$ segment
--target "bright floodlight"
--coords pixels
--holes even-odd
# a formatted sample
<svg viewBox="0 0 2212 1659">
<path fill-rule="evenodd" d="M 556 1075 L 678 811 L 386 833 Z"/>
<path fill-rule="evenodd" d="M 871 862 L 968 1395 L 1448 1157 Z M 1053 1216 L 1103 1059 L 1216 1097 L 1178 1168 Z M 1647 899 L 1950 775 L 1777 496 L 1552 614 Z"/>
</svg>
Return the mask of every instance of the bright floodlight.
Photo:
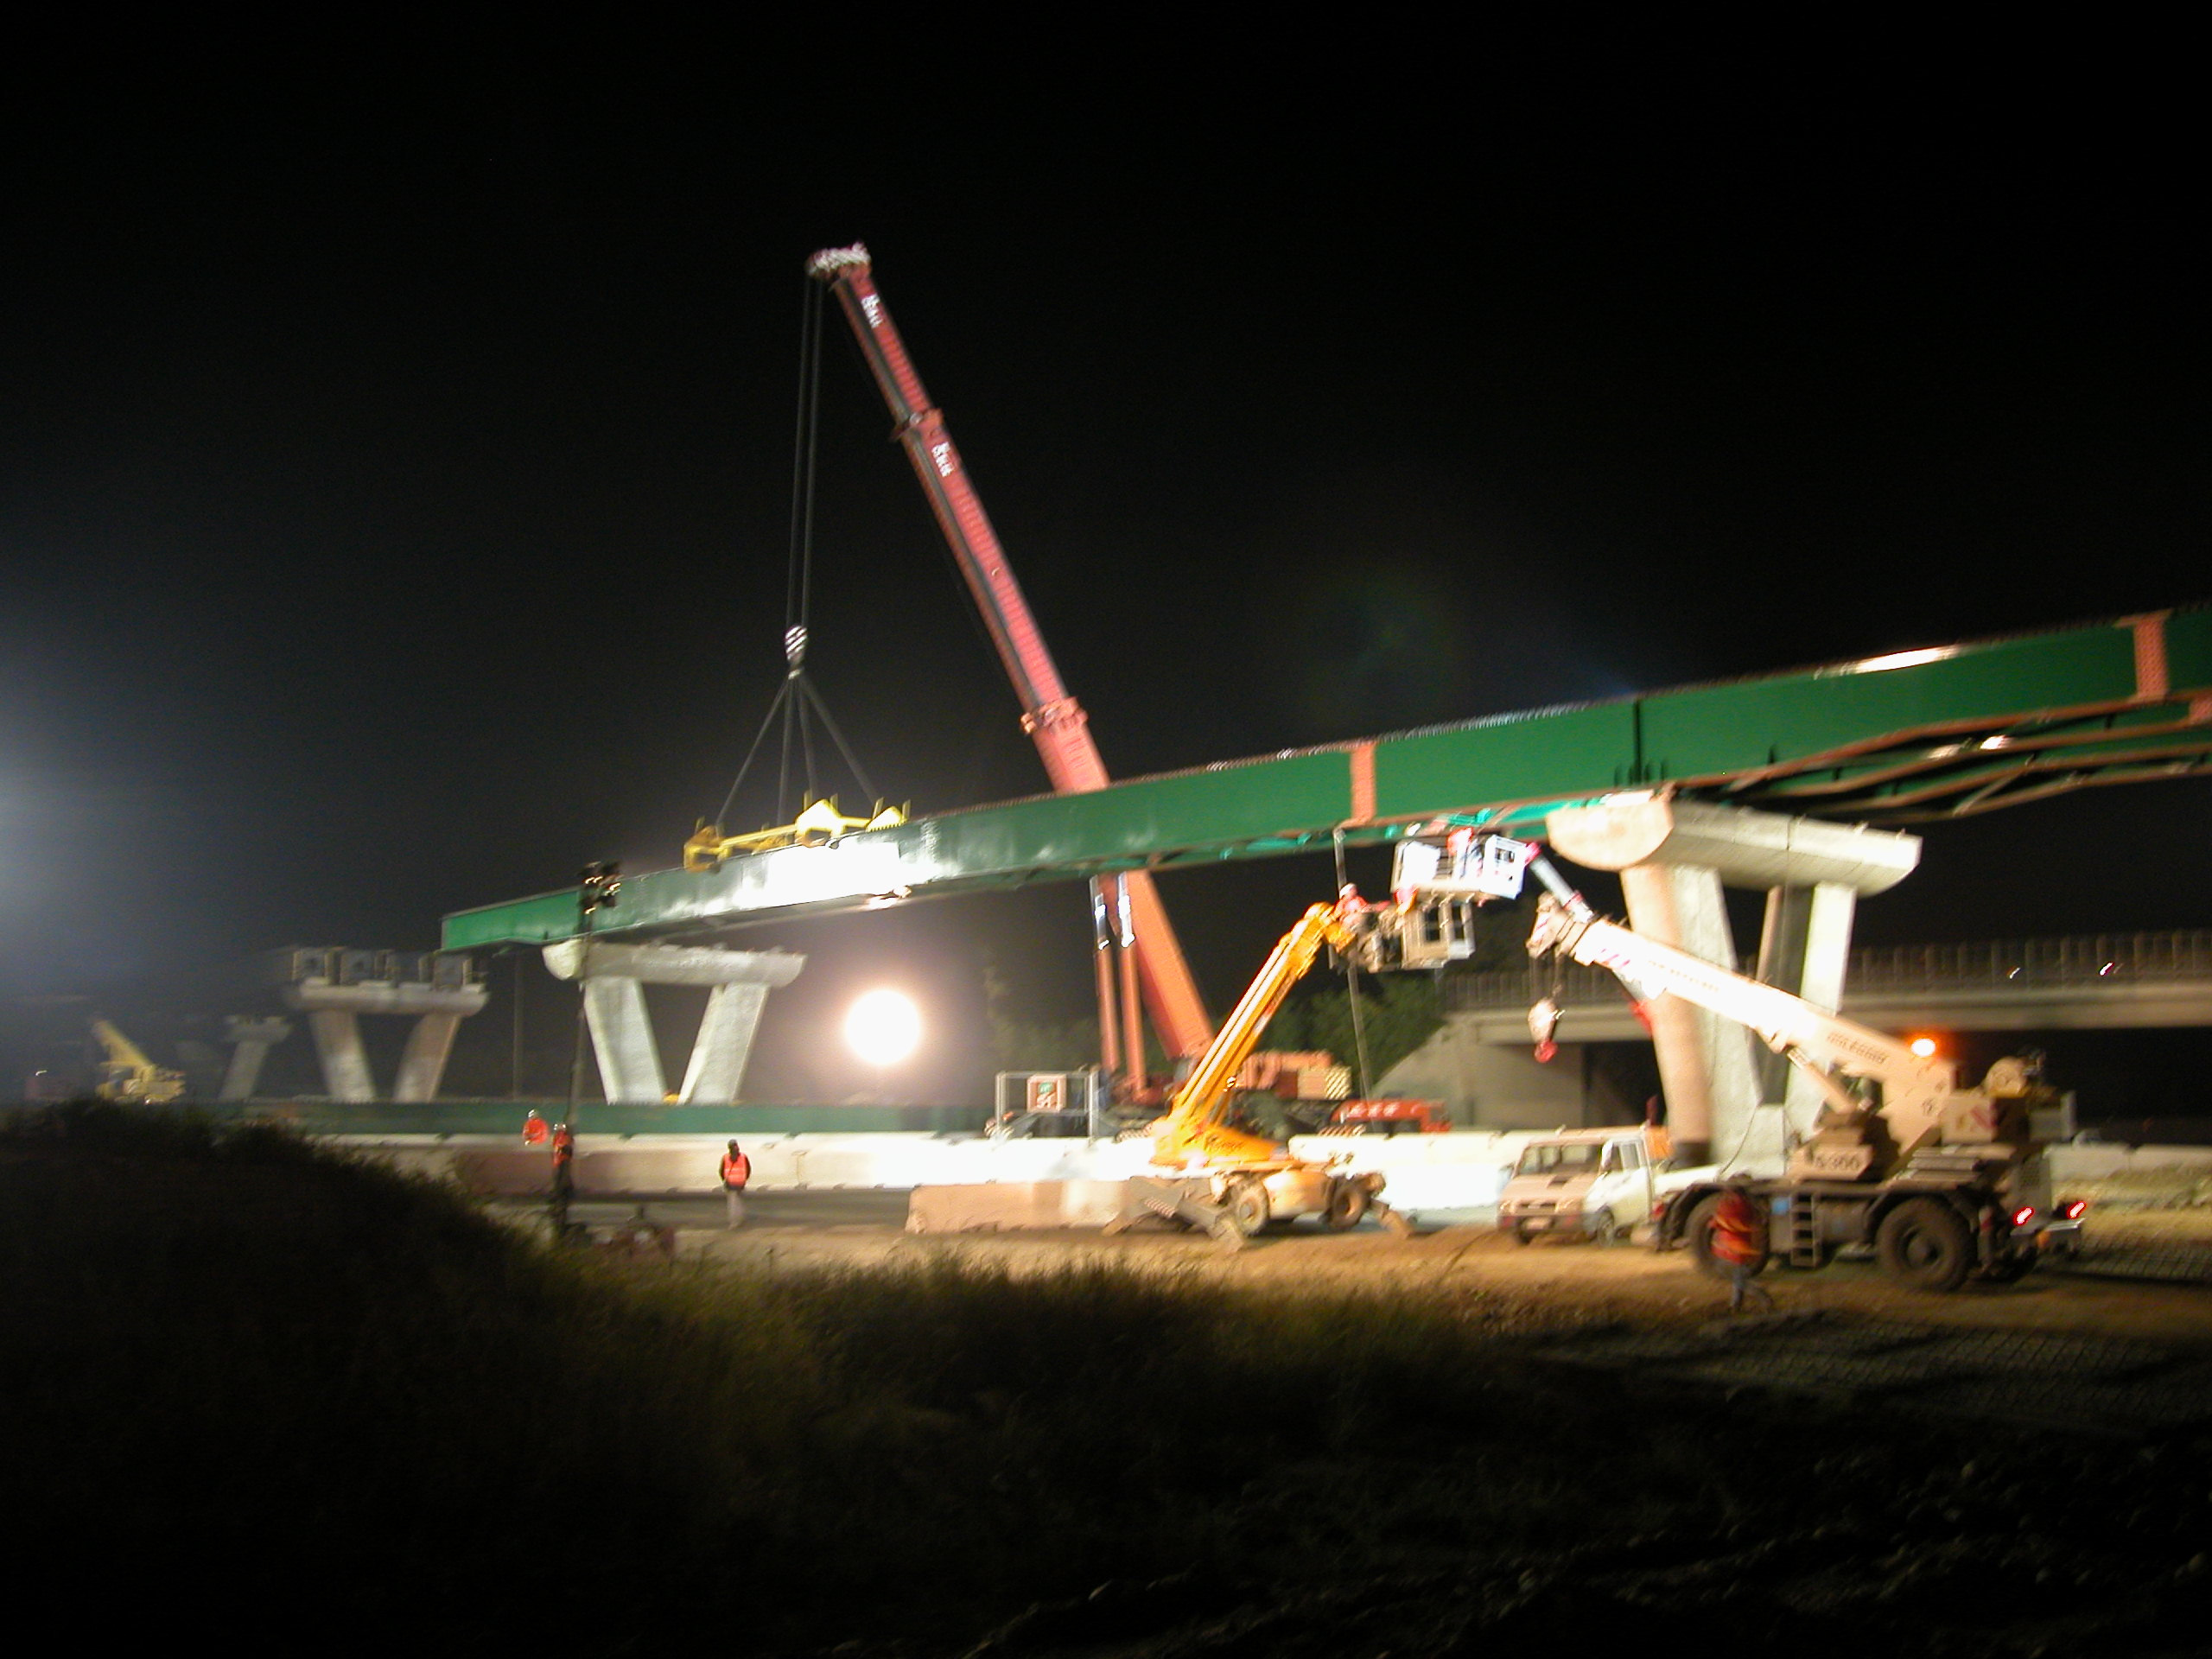
<svg viewBox="0 0 2212 1659">
<path fill-rule="evenodd" d="M 1913 1039 L 1910 1045 L 1912 1052 L 1921 1058 L 1931 1058 L 1936 1053 L 1937 1045 L 1933 1039 L 1924 1036 Z"/>
<path fill-rule="evenodd" d="M 912 1000 L 896 991 L 879 988 L 863 995 L 849 1009 L 844 1025 L 846 1041 L 855 1054 L 873 1067 L 888 1067 L 908 1057 L 917 1046 L 921 1034 L 921 1017 Z"/>
</svg>

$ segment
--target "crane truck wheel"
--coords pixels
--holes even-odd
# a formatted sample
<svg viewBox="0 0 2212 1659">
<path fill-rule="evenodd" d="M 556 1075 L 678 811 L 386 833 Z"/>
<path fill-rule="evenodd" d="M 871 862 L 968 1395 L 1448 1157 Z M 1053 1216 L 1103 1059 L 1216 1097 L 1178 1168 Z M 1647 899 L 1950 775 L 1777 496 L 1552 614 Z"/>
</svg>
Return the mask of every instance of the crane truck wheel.
<svg viewBox="0 0 2212 1659">
<path fill-rule="evenodd" d="M 1349 1230 L 1364 1217 L 1369 1207 L 1370 1195 L 1366 1187 L 1351 1182 L 1333 1181 L 1329 1189 L 1322 1217 L 1325 1227 L 1334 1230 Z"/>
<path fill-rule="evenodd" d="M 1681 1236 L 1689 1249 L 1698 1268 L 1709 1276 L 1724 1280 L 1729 1277 L 1730 1268 L 1715 1255 L 1713 1243 L 1715 1219 L 1722 1197 L 1715 1192 L 1700 1200 L 1690 1211 Z M 1771 1256 L 1763 1249 L 1750 1268 L 1754 1275 L 1764 1270 Z"/>
<path fill-rule="evenodd" d="M 1238 1182 L 1231 1188 L 1223 1205 L 1225 1215 L 1240 1234 L 1249 1237 L 1261 1231 L 1270 1219 L 1270 1207 L 1265 1186 L 1256 1180 L 1244 1179 Z"/>
<path fill-rule="evenodd" d="M 1880 1223 L 1876 1239 L 1878 1257 L 1885 1273 L 1914 1287 L 1938 1293 L 1955 1291 L 1962 1284 L 1973 1263 L 1972 1240 L 1965 1221 L 1948 1205 L 1936 1199 L 1915 1198 L 1897 1205 Z"/>
</svg>

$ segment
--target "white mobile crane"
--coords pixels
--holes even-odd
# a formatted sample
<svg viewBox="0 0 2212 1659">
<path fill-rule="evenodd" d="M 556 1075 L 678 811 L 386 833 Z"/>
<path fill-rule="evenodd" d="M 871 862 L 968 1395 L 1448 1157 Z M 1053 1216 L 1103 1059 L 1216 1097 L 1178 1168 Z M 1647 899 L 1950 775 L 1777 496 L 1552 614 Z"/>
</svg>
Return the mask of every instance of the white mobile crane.
<svg viewBox="0 0 2212 1659">
<path fill-rule="evenodd" d="M 1872 1246 L 1888 1273 L 1923 1289 L 1953 1291 L 1971 1276 L 2005 1281 L 2027 1270 L 2044 1243 L 2069 1242 L 2083 1206 L 2054 1215 L 2045 1165 L 2029 1133 L 2030 1103 L 2044 1092 L 2035 1060 L 2007 1057 L 1990 1067 L 1978 1089 L 1961 1088 L 1951 1062 L 1916 1053 L 1907 1044 L 1601 918 L 1531 844 L 1484 835 L 1421 855 L 1429 868 L 1412 873 L 1402 858 L 1397 929 L 1408 938 L 1408 956 L 1440 930 L 1421 915 L 1464 901 L 1470 871 L 1503 865 L 1524 868 L 1545 885 L 1528 948 L 1532 957 L 1560 957 L 1611 969 L 1640 1005 L 1670 993 L 1747 1027 L 1814 1078 L 1825 1100 L 1813 1135 L 1793 1149 L 1783 1176 L 1747 1184 L 1770 1206 L 1771 1251 L 1796 1268 L 1818 1268 L 1845 1247 Z M 1685 1243 L 1709 1266 L 1712 1224 L 1723 1185 L 1718 1179 L 1692 1182 L 1671 1195 L 1658 1219 L 1661 1246 Z M 1542 1058 L 1560 1014 L 1548 997 L 1531 1010 L 1531 1029 Z"/>
</svg>

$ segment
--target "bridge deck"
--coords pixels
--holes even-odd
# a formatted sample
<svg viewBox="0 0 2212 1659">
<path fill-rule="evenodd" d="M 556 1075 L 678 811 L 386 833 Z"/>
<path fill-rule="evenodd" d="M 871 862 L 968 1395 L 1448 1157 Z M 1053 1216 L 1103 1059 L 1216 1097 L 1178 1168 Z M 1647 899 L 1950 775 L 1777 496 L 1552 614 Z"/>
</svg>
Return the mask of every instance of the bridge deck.
<svg viewBox="0 0 2212 1659">
<path fill-rule="evenodd" d="M 711 874 L 670 869 L 633 877 L 595 931 L 632 938 L 669 936 L 1049 880 L 1284 854 L 1325 846 L 1339 832 L 1352 843 L 1388 840 L 1421 819 L 1457 812 L 1502 825 L 1533 826 L 1550 807 L 1624 789 L 1673 785 L 1802 812 L 1887 824 L 1961 816 L 2077 787 L 2212 772 L 2212 607 L 1893 655 L 1781 675 L 1521 714 L 1134 780 L 1089 794 L 1036 798 L 924 817 L 902 828 L 738 858 Z M 448 915 L 445 948 L 559 940 L 579 931 L 578 895 L 570 889 Z"/>
</svg>

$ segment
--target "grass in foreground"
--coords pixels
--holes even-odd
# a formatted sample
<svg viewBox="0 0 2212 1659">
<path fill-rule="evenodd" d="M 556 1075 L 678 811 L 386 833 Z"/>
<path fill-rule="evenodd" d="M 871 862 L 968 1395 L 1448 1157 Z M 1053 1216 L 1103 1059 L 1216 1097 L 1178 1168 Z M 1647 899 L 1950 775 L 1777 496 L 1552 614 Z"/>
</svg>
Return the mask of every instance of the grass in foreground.
<svg viewBox="0 0 2212 1659">
<path fill-rule="evenodd" d="M 2196 1517 L 2206 1483 L 2196 1448 L 2103 1448 L 1703 1400 L 1649 1401 L 1628 1384 L 1542 1367 L 1479 1300 L 1300 1297 L 1087 1266 L 1018 1279 L 945 1256 L 904 1268 L 763 1276 L 631 1268 L 537 1247 L 488 1224 L 456 1195 L 324 1155 L 279 1135 L 83 1108 L 20 1121 L 0 1143 L 1 1501 L 16 1578 L 110 1568 L 121 1592 L 85 1633 L 140 1610 L 163 1626 L 281 1634 L 313 1650 L 397 1640 L 437 1648 L 554 1642 L 565 1652 L 641 1651 L 691 1639 L 768 1650 L 904 1654 L 1004 1654 L 1472 1652 L 1502 1642 L 1788 1635 L 1807 1656 L 1893 1640 L 1916 1652 L 2024 1653 L 2069 1634 L 2152 1651 L 2209 1610 Z"/>
</svg>

